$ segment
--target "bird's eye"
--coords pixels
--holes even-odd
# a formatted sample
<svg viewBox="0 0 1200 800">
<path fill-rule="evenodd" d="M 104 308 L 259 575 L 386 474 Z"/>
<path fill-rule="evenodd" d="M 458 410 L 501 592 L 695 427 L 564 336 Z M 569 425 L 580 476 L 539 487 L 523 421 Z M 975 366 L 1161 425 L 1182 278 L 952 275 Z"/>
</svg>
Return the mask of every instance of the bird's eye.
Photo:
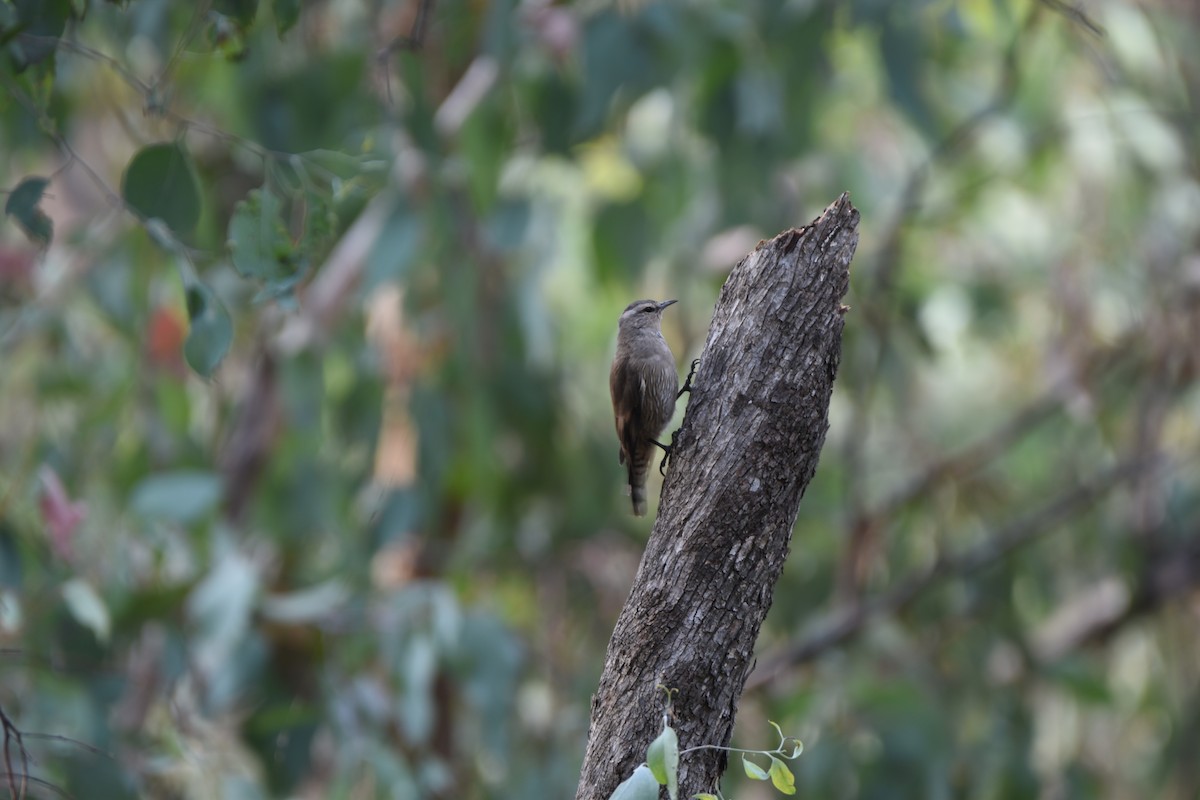
<svg viewBox="0 0 1200 800">
<path fill-rule="evenodd" d="M 643 312 L 648 313 L 654 312 L 656 310 L 656 306 L 650 305 L 643 308 Z"/>
</svg>

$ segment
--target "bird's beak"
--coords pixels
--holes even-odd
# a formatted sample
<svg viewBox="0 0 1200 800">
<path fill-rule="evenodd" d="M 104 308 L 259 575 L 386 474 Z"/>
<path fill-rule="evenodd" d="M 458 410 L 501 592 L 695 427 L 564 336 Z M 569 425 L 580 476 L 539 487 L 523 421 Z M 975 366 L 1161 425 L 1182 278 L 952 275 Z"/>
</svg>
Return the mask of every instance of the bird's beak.
<svg viewBox="0 0 1200 800">
<path fill-rule="evenodd" d="M 675 299 L 670 300 L 666 300 L 658 303 L 658 310 L 661 311 L 667 307 L 679 301 Z"/>
</svg>

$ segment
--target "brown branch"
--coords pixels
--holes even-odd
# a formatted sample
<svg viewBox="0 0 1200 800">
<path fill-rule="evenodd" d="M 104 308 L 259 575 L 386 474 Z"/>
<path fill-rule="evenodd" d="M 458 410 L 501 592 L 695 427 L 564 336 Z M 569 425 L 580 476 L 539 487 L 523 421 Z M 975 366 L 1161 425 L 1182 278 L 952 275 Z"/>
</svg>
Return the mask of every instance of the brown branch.
<svg viewBox="0 0 1200 800">
<path fill-rule="evenodd" d="M 1160 529 L 1153 538 L 1139 537 L 1138 541 L 1148 543 L 1150 550 L 1131 590 L 1122 578 L 1114 576 L 1096 581 L 1092 586 L 1069 599 L 1047 617 L 1031 637 L 1030 651 L 1039 662 L 1051 662 L 1087 646 L 1104 642 L 1126 625 L 1159 609 L 1200 586 L 1200 535 L 1164 537 Z"/>
<path fill-rule="evenodd" d="M 423 47 L 427 30 L 429 15 L 435 0 L 418 0 L 417 8 L 413 24 L 408 35 L 397 36 L 378 52 L 377 59 L 384 62 L 393 53 L 400 50 L 418 51 Z"/>
<path fill-rule="evenodd" d="M 930 493 L 947 481 L 968 478 L 1008 452 L 1013 444 L 1055 416 L 1066 402 L 1066 396 L 1073 391 L 1100 391 L 1096 384 L 1116 385 L 1122 392 L 1130 385 L 1144 385 L 1150 393 L 1164 379 L 1147 380 L 1144 373 L 1161 369 L 1162 356 L 1155 352 L 1145 352 L 1147 342 L 1146 327 L 1140 323 L 1131 326 L 1113 341 L 1082 354 L 1069 383 L 1057 382 L 978 440 L 959 451 L 937 458 L 879 503 L 850 516 L 849 532 L 841 567 L 842 596 L 851 595 L 843 587 L 858 584 L 868 567 L 877 541 L 902 508 Z M 1178 298 L 1162 306 L 1157 322 L 1166 329 L 1172 329 L 1177 322 L 1195 319 L 1198 298 L 1182 292 Z M 1154 455 L 1152 447 L 1134 454 L 1147 459 Z"/>
<path fill-rule="evenodd" d="M 866 515 L 874 519 L 892 518 L 900 509 L 931 491 L 948 478 L 970 475 L 1008 451 L 1013 444 L 1054 415 L 1061 408 L 1062 402 L 1058 392 L 1052 391 L 1032 401 L 985 436 L 961 450 L 933 462 L 920 474 L 896 491 Z"/>
<path fill-rule="evenodd" d="M 1062 0 L 1041 0 L 1042 4 L 1053 11 L 1062 15 L 1097 36 L 1104 37 L 1106 33 L 1103 27 L 1090 18 L 1083 10 Z"/>
<path fill-rule="evenodd" d="M 11 796 L 14 800 L 25 797 L 28 782 L 29 760 L 28 752 L 25 747 L 21 732 L 9 717 L 2 707 L 0 707 L 0 724 L 3 730 L 3 759 L 6 772 L 7 783 Z M 11 746 L 14 741 L 21 759 L 21 773 L 14 773 L 11 752 Z M 19 788 L 15 780 L 16 777 L 20 777 L 21 781 Z"/>
<path fill-rule="evenodd" d="M 891 589 L 862 603 L 833 612 L 815 625 L 813 632 L 776 654 L 763 659 L 763 664 L 749 679 L 748 688 L 757 689 L 830 650 L 848 643 L 860 633 L 875 619 L 900 613 L 914 601 L 944 582 L 965 577 L 1001 561 L 1015 550 L 1055 530 L 1057 525 L 1075 514 L 1086 511 L 1119 484 L 1135 479 L 1154 465 L 1136 457 L 1120 463 L 1095 475 L 1025 516 L 999 528 L 981 544 L 958 554 L 939 557 L 926 569 L 901 581 Z"/>
<path fill-rule="evenodd" d="M 862 515 L 862 524 L 879 524 L 895 516 L 901 509 L 932 491 L 948 479 L 967 477 L 1006 453 L 1013 444 L 1056 414 L 1062 408 L 1064 388 L 1053 386 L 1018 410 L 994 429 L 961 450 L 943 456 L 926 465 L 921 472 Z M 1145 327 L 1139 323 L 1126 330 L 1113 342 L 1093 349 L 1082 357 L 1075 383 L 1082 384 L 1107 377 L 1117 369 L 1131 365 L 1140 369 L 1144 361 L 1154 359 L 1139 354 L 1137 348 L 1146 340 Z M 1181 301 L 1164 307 L 1159 314 L 1162 319 L 1189 318 L 1195 313 L 1195 300 L 1184 296 Z M 1139 373 L 1133 380 L 1144 383 Z"/>
<path fill-rule="evenodd" d="M 69 800 L 73 800 L 72 795 L 49 781 L 30 775 L 23 773 L 18 774 L 14 776 L 12 773 L 4 773 L 4 777 L 11 783 L 14 777 L 21 778 L 22 785 L 29 784 L 41 787 L 59 797 L 66 798 Z"/>
<path fill-rule="evenodd" d="M 605 799 L 644 759 L 647 747 L 661 727 L 664 693 L 657 684 L 676 690 L 671 709 L 681 749 L 727 744 L 759 630 L 787 554 L 800 500 L 815 470 L 828 425 L 829 402 L 839 362 L 849 265 L 857 244 L 859 215 L 844 194 L 811 225 L 784 233 L 760 245 L 733 270 L 720 294 L 663 493 L 658 517 L 628 599 L 615 627 L 592 710 L 587 749 L 576 797 L 581 800 Z M 679 768 L 680 797 L 713 790 L 726 764 L 722 752 L 706 749 L 685 756 Z"/>
</svg>

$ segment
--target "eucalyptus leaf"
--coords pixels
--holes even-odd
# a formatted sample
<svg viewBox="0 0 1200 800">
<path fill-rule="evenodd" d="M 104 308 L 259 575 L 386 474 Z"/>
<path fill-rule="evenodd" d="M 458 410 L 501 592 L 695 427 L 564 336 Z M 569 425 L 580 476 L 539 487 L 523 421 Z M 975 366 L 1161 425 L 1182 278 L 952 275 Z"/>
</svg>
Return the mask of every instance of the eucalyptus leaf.
<svg viewBox="0 0 1200 800">
<path fill-rule="evenodd" d="M 195 228 L 201 214 L 201 200 L 199 187 L 190 156 L 181 142 L 151 144 L 137 152 L 127 166 L 122 179 L 121 193 L 126 203 L 143 220 L 160 219 L 178 236 L 189 236 Z"/>
<path fill-rule="evenodd" d="M 771 762 L 769 773 L 772 782 L 776 789 L 782 793 L 788 795 L 792 795 L 796 793 L 795 781 L 794 775 L 784 762 L 774 756 L 770 756 Z"/>
<path fill-rule="evenodd" d="M 244 277 L 266 281 L 277 281 L 291 276 L 292 243 L 282 221 L 280 200 L 272 191 L 264 188 L 251 191 L 245 199 L 237 204 L 229 224 L 228 243 L 233 266 Z"/>
<path fill-rule="evenodd" d="M 221 498 L 222 486 L 220 477 L 214 473 L 188 470 L 162 473 L 145 478 L 135 487 L 131 496 L 130 508 L 142 517 L 164 519 L 180 523 L 188 523 L 200 518 L 214 509 Z"/>
<path fill-rule="evenodd" d="M 274 0 L 273 5 L 274 16 L 277 32 L 281 38 L 298 22 L 301 10 L 301 0 Z"/>
<path fill-rule="evenodd" d="M 43 245 L 50 244 L 53 232 L 53 222 L 41 209 L 39 205 L 45 189 L 49 183 L 49 179 L 40 177 L 30 177 L 23 179 L 10 194 L 5 204 L 5 213 L 13 219 L 31 240 Z"/>
<path fill-rule="evenodd" d="M 644 764 L 636 769 L 633 774 L 618 786 L 610 796 L 609 800 L 657 800 L 659 784 L 650 769 Z"/>
<path fill-rule="evenodd" d="M 678 738 L 676 733 L 668 724 L 650 745 L 647 751 L 647 764 L 659 784 L 667 785 L 670 800 L 676 800 L 678 793 L 678 773 L 679 757 Z"/>
<path fill-rule="evenodd" d="M 107 643 L 112 629 L 111 617 L 107 606 L 91 584 L 80 578 L 74 578 L 63 585 L 62 594 L 67 607 L 73 618 L 83 626 L 92 631 L 98 641 Z"/>
<path fill-rule="evenodd" d="M 745 755 L 742 755 L 742 761 L 744 770 L 747 776 L 755 780 L 760 780 L 764 781 L 769 779 L 769 774 Z"/>
<path fill-rule="evenodd" d="M 194 654 L 201 668 L 217 672 L 230 668 L 242 655 L 251 633 L 251 619 L 262 584 L 261 568 L 249 557 L 225 543 L 216 558 L 211 570 L 195 587 L 185 603 L 188 615 L 197 628 L 192 643 Z"/>
<path fill-rule="evenodd" d="M 198 283 L 187 287 L 186 295 L 189 323 L 189 332 L 184 347 L 184 355 L 189 365 L 201 376 L 208 377 L 215 371 L 229 350 L 233 337 L 232 321 L 227 311 L 207 286 Z"/>
</svg>

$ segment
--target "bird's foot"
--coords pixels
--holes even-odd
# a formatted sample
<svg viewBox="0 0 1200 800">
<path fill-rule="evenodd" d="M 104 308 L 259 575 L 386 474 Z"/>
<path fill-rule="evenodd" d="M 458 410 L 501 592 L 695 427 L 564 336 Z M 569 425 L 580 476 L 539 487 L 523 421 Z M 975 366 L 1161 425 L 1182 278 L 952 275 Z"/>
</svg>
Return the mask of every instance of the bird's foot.
<svg viewBox="0 0 1200 800">
<path fill-rule="evenodd" d="M 671 435 L 671 443 L 665 445 L 655 440 L 651 439 L 650 441 L 659 447 L 665 452 L 659 466 L 660 475 L 665 476 L 665 471 L 673 454 L 675 447 L 675 440 L 678 430 Z"/>
<path fill-rule="evenodd" d="M 689 373 L 683 385 L 678 391 L 676 399 L 680 397 L 685 393 L 690 393 L 692 389 L 692 381 L 699 363 L 701 359 L 697 358 L 692 361 Z"/>
</svg>

